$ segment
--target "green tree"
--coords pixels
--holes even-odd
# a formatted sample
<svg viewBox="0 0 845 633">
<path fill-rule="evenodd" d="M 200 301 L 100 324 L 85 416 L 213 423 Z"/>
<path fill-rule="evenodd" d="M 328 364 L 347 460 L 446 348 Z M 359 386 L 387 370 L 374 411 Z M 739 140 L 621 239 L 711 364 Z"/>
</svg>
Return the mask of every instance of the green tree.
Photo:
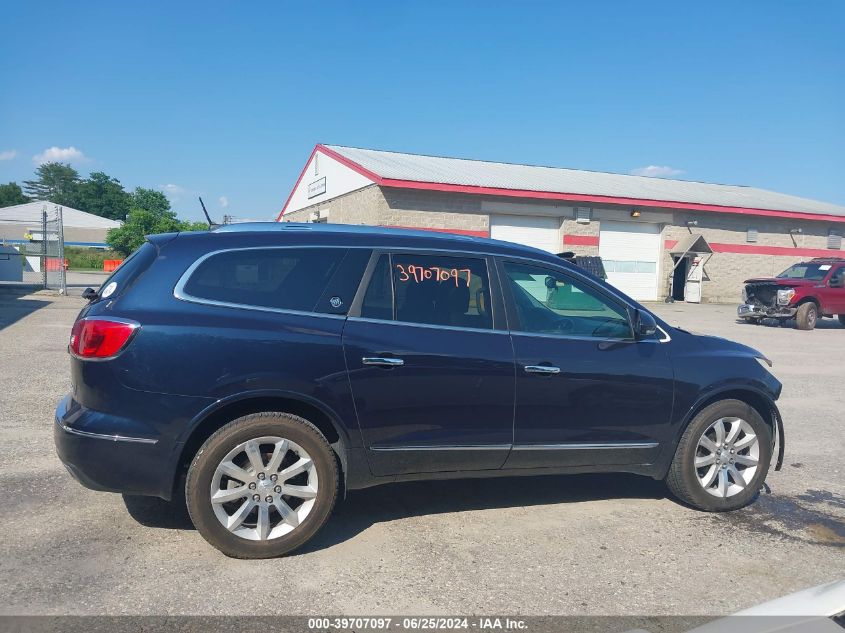
<svg viewBox="0 0 845 633">
<path fill-rule="evenodd" d="M 125 220 L 131 205 L 132 197 L 123 187 L 119 180 L 101 172 L 92 172 L 89 177 L 78 184 L 71 203 L 72 207 L 103 217 L 116 220 Z"/>
<path fill-rule="evenodd" d="M 137 187 L 131 195 L 130 204 L 131 209 L 135 209 L 147 211 L 156 214 L 162 214 L 170 211 L 170 203 L 166 196 L 161 192 L 156 190 Z"/>
<path fill-rule="evenodd" d="M 41 164 L 36 170 L 36 179 L 24 181 L 24 189 L 27 195 L 33 199 L 48 201 L 58 204 L 72 206 L 80 182 L 78 172 L 68 164 L 55 162 Z"/>
<path fill-rule="evenodd" d="M 10 183 L 0 185 L 0 207 L 6 207 L 29 202 L 29 198 L 23 194 L 21 187 L 15 182 L 8 182 Z"/>
<path fill-rule="evenodd" d="M 204 223 L 179 220 L 175 212 L 170 209 L 170 204 L 166 197 L 161 192 L 138 187 L 131 195 L 131 207 L 124 223 L 121 227 L 109 230 L 106 240 L 110 247 L 124 256 L 128 256 L 145 242 L 145 235 L 183 231 L 207 230 L 208 226 Z"/>
</svg>

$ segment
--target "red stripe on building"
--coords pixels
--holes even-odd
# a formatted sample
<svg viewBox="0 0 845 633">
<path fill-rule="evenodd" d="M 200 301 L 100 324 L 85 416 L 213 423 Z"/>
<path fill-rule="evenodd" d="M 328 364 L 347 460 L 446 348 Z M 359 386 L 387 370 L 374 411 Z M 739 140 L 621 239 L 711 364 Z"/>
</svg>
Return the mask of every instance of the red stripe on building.
<svg viewBox="0 0 845 633">
<path fill-rule="evenodd" d="M 568 245 L 589 246 L 599 246 L 599 236 L 575 235 L 565 234 L 563 238 L 563 243 Z"/>
<path fill-rule="evenodd" d="M 416 227 L 392 225 L 378 225 L 383 228 L 389 228 L 417 230 L 437 232 L 485 238 L 489 237 L 489 231 L 481 231 L 458 229 L 426 227 Z"/>
<path fill-rule="evenodd" d="M 840 250 L 828 249 L 820 249 L 796 247 L 785 247 L 742 244 L 708 243 L 714 253 L 724 253 L 747 254 L 801 257 L 845 257 L 845 252 Z M 673 248 L 677 245 L 677 240 L 665 240 L 664 247 L 668 250 Z"/>
<path fill-rule="evenodd" d="M 845 223 L 845 216 L 739 207 L 650 199 L 644 199 L 524 190 L 424 182 L 380 178 L 377 182 L 380 186 L 409 189 L 415 189 L 481 195 L 490 195 L 536 199 L 556 200 L 629 206 L 644 206 L 671 209 L 739 214 L 744 215 L 786 218 Z"/>
</svg>

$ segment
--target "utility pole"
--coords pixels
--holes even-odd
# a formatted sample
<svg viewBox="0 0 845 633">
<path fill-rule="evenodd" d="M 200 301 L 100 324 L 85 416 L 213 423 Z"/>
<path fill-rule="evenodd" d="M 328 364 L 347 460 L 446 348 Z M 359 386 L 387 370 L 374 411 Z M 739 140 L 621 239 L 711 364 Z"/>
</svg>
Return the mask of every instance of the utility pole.
<svg viewBox="0 0 845 633">
<path fill-rule="evenodd" d="M 63 220 L 63 207 L 60 206 L 56 207 L 57 213 L 57 230 L 58 248 L 60 279 L 60 295 L 67 295 L 65 262 L 64 247 Z"/>
<path fill-rule="evenodd" d="M 42 283 L 43 287 L 47 289 L 47 215 L 46 206 L 42 208 L 41 236 L 42 240 L 41 256 L 40 261 L 41 265 Z"/>
</svg>

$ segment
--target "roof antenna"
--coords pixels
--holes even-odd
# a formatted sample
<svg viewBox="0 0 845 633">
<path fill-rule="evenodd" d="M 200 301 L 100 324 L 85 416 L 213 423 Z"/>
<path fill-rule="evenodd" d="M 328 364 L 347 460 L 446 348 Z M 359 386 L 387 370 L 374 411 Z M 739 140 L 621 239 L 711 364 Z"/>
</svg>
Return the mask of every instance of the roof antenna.
<svg viewBox="0 0 845 633">
<path fill-rule="evenodd" d="M 209 231 L 219 227 L 220 225 L 212 221 L 208 212 L 201 197 L 198 197 L 200 203 L 203 211 L 207 220 L 209 227 Z"/>
</svg>

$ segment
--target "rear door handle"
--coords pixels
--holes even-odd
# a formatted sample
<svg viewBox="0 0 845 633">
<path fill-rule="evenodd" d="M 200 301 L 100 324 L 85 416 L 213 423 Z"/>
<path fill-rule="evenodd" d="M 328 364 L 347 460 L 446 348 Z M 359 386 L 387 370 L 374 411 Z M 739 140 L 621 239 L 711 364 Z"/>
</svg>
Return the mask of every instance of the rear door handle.
<svg viewBox="0 0 845 633">
<path fill-rule="evenodd" d="M 388 367 L 396 367 L 404 365 L 404 360 L 397 358 L 371 357 L 364 357 L 361 362 L 365 365 Z"/>
<path fill-rule="evenodd" d="M 523 368 L 526 373 L 532 374 L 551 375 L 560 373 L 560 368 L 558 367 L 546 365 L 528 365 Z"/>
</svg>

